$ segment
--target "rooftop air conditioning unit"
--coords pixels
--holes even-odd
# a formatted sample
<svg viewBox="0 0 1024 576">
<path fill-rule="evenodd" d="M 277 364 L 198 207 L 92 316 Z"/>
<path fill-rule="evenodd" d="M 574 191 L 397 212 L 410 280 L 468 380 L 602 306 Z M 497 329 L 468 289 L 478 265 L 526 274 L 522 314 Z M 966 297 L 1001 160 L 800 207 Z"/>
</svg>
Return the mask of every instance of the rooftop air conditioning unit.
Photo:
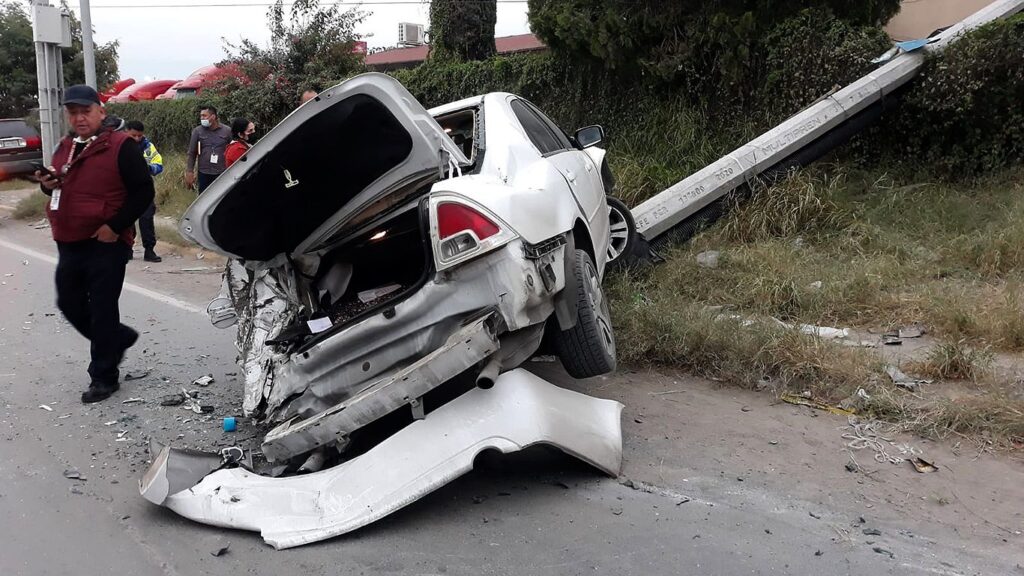
<svg viewBox="0 0 1024 576">
<path fill-rule="evenodd" d="M 424 26 L 422 24 L 406 23 L 399 23 L 398 28 L 398 44 L 404 46 L 419 46 L 425 44 Z"/>
</svg>

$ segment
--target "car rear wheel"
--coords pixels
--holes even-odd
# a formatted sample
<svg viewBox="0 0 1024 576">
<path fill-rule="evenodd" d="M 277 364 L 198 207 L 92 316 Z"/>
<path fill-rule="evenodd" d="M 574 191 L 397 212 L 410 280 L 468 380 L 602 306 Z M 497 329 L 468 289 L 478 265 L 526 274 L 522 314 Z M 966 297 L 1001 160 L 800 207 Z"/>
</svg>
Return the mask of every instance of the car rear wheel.
<svg viewBox="0 0 1024 576">
<path fill-rule="evenodd" d="M 555 348 L 566 371 L 575 378 L 587 378 L 609 373 L 616 368 L 616 350 L 609 305 L 602 288 L 596 266 L 588 253 L 580 249 L 575 249 L 573 272 L 575 276 L 577 322 L 571 329 L 559 332 L 554 339 Z"/>
<path fill-rule="evenodd" d="M 607 202 L 609 209 L 609 227 L 610 235 L 607 252 L 608 262 L 612 262 L 633 248 L 637 234 L 636 225 L 630 210 L 621 200 L 608 195 Z"/>
</svg>

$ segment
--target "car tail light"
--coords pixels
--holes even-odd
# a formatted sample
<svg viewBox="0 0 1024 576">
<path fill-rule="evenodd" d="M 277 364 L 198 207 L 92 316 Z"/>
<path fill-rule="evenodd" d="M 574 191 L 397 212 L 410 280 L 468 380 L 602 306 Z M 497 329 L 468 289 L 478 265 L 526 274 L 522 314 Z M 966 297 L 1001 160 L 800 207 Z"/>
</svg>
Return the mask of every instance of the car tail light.
<svg viewBox="0 0 1024 576">
<path fill-rule="evenodd" d="M 463 232 L 469 231 L 474 233 L 477 240 L 482 240 L 490 237 L 498 233 L 499 229 L 497 225 L 481 213 L 466 205 L 449 202 L 445 202 L 438 205 L 437 211 L 439 236 L 442 241 Z"/>
<path fill-rule="evenodd" d="M 40 150 L 42 147 L 42 142 L 40 137 L 33 136 L 25 138 L 26 147 L 32 150 Z"/>
<path fill-rule="evenodd" d="M 496 217 L 485 210 L 462 198 L 451 200 L 447 198 L 436 198 L 432 201 L 433 209 L 435 240 L 435 254 L 439 270 L 488 252 L 505 244 L 517 236 Z"/>
</svg>

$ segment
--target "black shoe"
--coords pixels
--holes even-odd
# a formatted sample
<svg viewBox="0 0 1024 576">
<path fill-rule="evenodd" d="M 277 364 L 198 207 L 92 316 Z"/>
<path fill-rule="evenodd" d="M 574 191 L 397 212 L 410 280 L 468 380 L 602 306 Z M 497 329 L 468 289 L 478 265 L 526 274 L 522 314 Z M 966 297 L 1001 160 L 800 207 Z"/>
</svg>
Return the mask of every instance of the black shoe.
<svg viewBox="0 0 1024 576">
<path fill-rule="evenodd" d="M 119 390 L 119 384 L 115 383 L 111 384 L 107 384 L 96 382 L 92 382 L 86 392 L 82 393 L 81 399 L 84 404 L 99 402 L 108 398 Z"/>
<path fill-rule="evenodd" d="M 118 366 L 123 361 L 126 351 L 132 347 L 137 341 L 139 337 L 139 333 L 133 329 L 125 327 L 129 330 L 128 335 L 123 338 L 121 351 Z"/>
<path fill-rule="evenodd" d="M 162 258 L 156 254 L 153 249 L 149 249 L 145 251 L 144 257 L 144 261 L 157 263 L 162 262 Z"/>
</svg>

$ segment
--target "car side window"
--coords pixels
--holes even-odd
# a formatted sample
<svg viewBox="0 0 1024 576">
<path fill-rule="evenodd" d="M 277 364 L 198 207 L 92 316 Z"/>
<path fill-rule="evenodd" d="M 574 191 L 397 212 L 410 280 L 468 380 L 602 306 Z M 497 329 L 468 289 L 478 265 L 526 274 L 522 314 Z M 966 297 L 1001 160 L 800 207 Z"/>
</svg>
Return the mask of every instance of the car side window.
<svg viewBox="0 0 1024 576">
<path fill-rule="evenodd" d="M 570 150 L 575 149 L 569 138 L 561 128 L 556 125 L 553 121 L 535 106 L 528 102 L 524 102 L 548 127 L 553 132 L 560 143 L 562 150 Z"/>
<path fill-rule="evenodd" d="M 524 101 L 517 99 L 512 101 L 510 105 L 519 122 L 523 127 L 531 141 L 544 156 L 565 150 L 566 148 L 550 128 Z"/>
</svg>

